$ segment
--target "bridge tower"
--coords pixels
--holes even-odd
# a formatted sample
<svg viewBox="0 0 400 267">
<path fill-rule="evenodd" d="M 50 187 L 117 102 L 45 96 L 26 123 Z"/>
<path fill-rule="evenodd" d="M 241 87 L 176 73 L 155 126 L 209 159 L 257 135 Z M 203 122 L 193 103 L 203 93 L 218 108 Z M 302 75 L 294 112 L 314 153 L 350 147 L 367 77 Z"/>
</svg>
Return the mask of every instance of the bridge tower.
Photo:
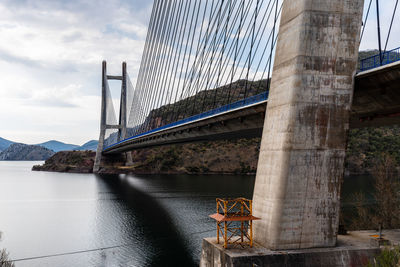
<svg viewBox="0 0 400 267">
<path fill-rule="evenodd" d="M 95 173 L 99 171 L 100 167 L 106 132 L 107 129 L 118 129 L 118 142 L 126 138 L 127 130 L 127 66 L 126 61 L 122 63 L 122 76 L 115 76 L 107 75 L 107 66 L 106 61 L 102 61 L 102 91 L 101 110 L 100 131 L 99 142 L 97 148 L 95 160 L 93 168 L 93 172 Z M 121 91 L 120 106 L 119 123 L 116 125 L 107 124 L 107 94 L 108 80 L 121 80 Z M 132 160 L 131 153 L 126 151 L 126 158 L 127 164 L 131 164 Z"/>
<path fill-rule="evenodd" d="M 364 0 L 285 0 L 283 6 L 272 79 L 263 132 L 253 199 L 254 215 L 262 219 L 254 223 L 254 235 L 255 241 L 271 249 L 296 249 L 335 246 L 336 242 L 339 217 L 341 183 L 343 178 L 346 142 L 349 125 L 349 114 L 352 102 L 354 77 L 356 72 Z"/>
</svg>

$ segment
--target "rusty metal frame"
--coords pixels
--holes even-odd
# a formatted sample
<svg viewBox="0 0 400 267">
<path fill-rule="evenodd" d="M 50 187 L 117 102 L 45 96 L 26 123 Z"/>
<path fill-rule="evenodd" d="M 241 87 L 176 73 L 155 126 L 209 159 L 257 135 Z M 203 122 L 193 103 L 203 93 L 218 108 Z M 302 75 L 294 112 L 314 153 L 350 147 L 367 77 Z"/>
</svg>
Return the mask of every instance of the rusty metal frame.
<svg viewBox="0 0 400 267">
<path fill-rule="evenodd" d="M 228 245 L 238 245 L 243 248 L 247 246 L 253 247 L 253 220 L 258 220 L 259 218 L 252 216 L 252 200 L 244 198 L 227 199 L 217 198 L 216 201 L 216 207 L 217 213 L 216 213 L 209 216 L 217 221 L 217 243 L 219 244 L 221 235 L 224 241 L 223 247 L 228 249 Z"/>
</svg>

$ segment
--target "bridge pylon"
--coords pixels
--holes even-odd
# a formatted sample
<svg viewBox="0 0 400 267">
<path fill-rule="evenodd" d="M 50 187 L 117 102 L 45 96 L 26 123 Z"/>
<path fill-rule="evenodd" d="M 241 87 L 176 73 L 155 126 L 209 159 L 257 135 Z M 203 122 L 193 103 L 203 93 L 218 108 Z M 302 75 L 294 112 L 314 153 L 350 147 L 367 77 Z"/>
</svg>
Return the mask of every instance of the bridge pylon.
<svg viewBox="0 0 400 267">
<path fill-rule="evenodd" d="M 341 183 L 343 178 L 346 143 L 349 126 L 349 117 L 353 95 L 353 84 L 356 71 L 364 0 L 285 0 L 283 6 L 271 85 L 263 131 L 253 199 L 254 215 L 262 219 L 254 223 L 254 235 L 255 241 L 273 250 L 298 249 L 336 246 L 339 218 Z"/>
<path fill-rule="evenodd" d="M 126 61 L 122 63 L 122 76 L 115 76 L 107 75 L 107 65 L 106 61 L 102 61 L 102 87 L 101 110 L 100 131 L 99 142 L 97 148 L 95 160 L 93 168 L 93 172 L 97 173 L 100 169 L 102 154 L 104 147 L 105 137 L 107 129 L 118 129 L 118 142 L 126 138 L 127 130 L 127 66 Z M 119 120 L 118 124 L 107 124 L 107 96 L 108 80 L 121 80 L 121 88 L 120 109 Z M 130 152 L 126 152 L 126 164 L 128 165 L 132 164 L 132 158 Z"/>
</svg>

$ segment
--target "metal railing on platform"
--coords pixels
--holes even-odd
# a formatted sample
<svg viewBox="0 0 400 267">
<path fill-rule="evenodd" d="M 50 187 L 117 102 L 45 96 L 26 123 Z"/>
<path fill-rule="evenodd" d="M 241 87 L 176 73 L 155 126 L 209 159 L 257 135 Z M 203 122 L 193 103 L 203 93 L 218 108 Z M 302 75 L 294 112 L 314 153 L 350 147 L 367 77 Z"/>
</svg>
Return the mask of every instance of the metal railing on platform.
<svg viewBox="0 0 400 267">
<path fill-rule="evenodd" d="M 398 61 L 400 61 L 400 47 L 399 47 L 392 50 L 382 53 L 381 56 L 378 54 L 361 60 L 360 65 L 360 72 L 372 69 L 392 63 Z"/>
<path fill-rule="evenodd" d="M 267 100 L 268 98 L 269 91 L 267 91 L 262 93 L 231 103 L 212 110 L 189 117 L 172 123 L 162 126 L 140 134 L 130 137 L 121 141 L 108 146 L 103 149 L 106 150 L 112 147 L 125 142 L 147 135 L 156 132 L 181 125 L 191 122 L 210 117 L 239 108 L 251 105 Z"/>
</svg>

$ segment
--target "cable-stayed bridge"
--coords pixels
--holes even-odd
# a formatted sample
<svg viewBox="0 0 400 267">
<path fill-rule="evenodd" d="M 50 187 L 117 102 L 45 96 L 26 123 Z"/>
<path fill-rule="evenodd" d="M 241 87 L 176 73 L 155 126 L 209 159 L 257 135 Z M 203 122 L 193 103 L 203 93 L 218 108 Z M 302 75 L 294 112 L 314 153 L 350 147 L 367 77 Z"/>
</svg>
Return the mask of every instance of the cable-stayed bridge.
<svg viewBox="0 0 400 267">
<path fill-rule="evenodd" d="M 399 1 L 385 1 L 385 5 L 394 6 L 386 36 L 382 37 L 378 1 L 337 1 L 319 0 L 317 4 L 310 0 L 203 0 L 199 1 L 155 0 L 137 81 L 133 87 L 124 64 L 121 76 L 110 76 L 103 61 L 101 133 L 94 171 L 99 169 L 101 155 L 125 152 L 133 149 L 166 144 L 230 138 L 263 136 L 254 198 L 256 216 L 270 218 L 256 223 L 256 240 L 270 248 L 298 248 L 333 245 L 337 232 L 338 206 L 347 131 L 351 127 L 386 125 L 399 122 L 400 108 L 399 88 L 400 76 L 400 48 L 389 49 L 388 45 Z M 361 60 L 358 67 L 358 49 L 367 27 L 376 27 L 377 52 L 372 56 Z M 108 82 L 111 78 L 122 82 L 119 118 L 117 119 Z M 307 211 L 297 213 L 290 219 L 281 214 L 296 207 Z M 305 184 L 309 185 L 311 180 L 318 180 L 318 189 L 313 185 L 303 189 L 301 177 L 307 177 Z M 312 218 L 315 222 L 304 225 L 305 216 Z M 376 25 L 371 22 L 372 12 L 376 11 Z M 300 167 L 301 163 L 309 166 L 312 173 Z M 315 209 L 322 211 L 316 216 Z M 296 184 L 298 189 L 289 185 Z"/>
</svg>

